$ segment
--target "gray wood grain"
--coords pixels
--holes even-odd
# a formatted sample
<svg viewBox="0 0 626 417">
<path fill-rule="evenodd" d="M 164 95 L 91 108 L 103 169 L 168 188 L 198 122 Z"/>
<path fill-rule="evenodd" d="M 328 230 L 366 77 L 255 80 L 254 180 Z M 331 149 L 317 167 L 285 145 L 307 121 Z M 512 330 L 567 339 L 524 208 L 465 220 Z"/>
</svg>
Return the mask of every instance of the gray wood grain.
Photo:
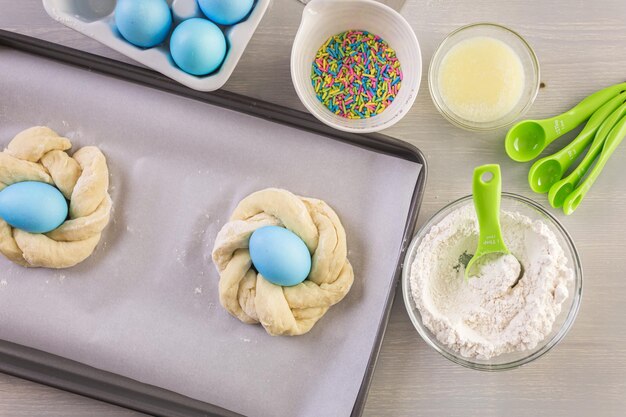
<svg viewBox="0 0 626 417">
<path fill-rule="evenodd" d="M 584 203 L 573 216 L 566 217 L 554 211 L 571 233 L 580 251 L 585 272 L 583 305 L 575 325 L 563 342 L 544 358 L 524 368 L 497 374 L 472 371 L 450 363 L 427 346 L 413 329 L 400 298 L 395 304 L 366 408 L 365 416 L 544 416 L 622 416 L 626 407 L 626 317 L 623 312 L 626 301 L 626 196 L 621 168 L 626 167 L 626 151 L 623 146 L 617 151 Z M 545 84 L 530 112 L 529 117 L 545 117 L 567 109 L 589 93 L 607 85 L 626 80 L 626 2 L 619 0 L 586 1 L 580 0 L 522 0 L 498 1 L 408 0 L 402 11 L 413 27 L 420 41 L 426 67 L 435 48 L 448 32 L 461 25 L 479 21 L 493 21 L 507 25 L 521 33 L 534 47 L 541 63 L 542 80 Z M 505 157 L 502 142 L 505 130 L 481 134 L 462 131 L 448 124 L 436 111 L 430 99 L 424 70 L 420 95 L 410 113 L 386 133 L 417 145 L 427 155 L 430 174 L 420 218 L 420 224 L 445 204 L 470 192 L 470 177 L 474 166 L 490 162 L 500 163 L 503 169 L 504 189 L 530 197 L 545 205 L 546 198 L 531 193 L 525 180 L 529 164 L 515 164 Z M 302 109 L 293 89 L 289 75 L 289 53 L 303 6 L 294 0 L 275 0 L 225 89 L 295 108 Z M 138 414 L 99 402 L 0 374 L 0 416 L 92 416 L 124 417 Z M 121 60 L 128 59 L 48 19 L 38 0 L 0 0 L 0 27 L 24 33 Z"/>
</svg>

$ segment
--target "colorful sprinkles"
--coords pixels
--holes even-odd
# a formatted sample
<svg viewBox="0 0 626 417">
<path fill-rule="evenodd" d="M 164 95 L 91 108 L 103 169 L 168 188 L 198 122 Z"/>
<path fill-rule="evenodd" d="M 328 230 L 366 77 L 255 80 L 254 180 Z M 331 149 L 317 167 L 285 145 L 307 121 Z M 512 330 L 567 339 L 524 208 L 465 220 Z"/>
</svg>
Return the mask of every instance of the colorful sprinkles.
<svg viewBox="0 0 626 417">
<path fill-rule="evenodd" d="M 394 50 L 379 36 L 360 30 L 350 30 L 330 37 L 317 52 L 312 68 L 312 84 L 319 100 L 333 113 L 349 119 L 359 119 L 368 118 L 381 113 L 393 102 L 401 86 L 402 76 L 401 66 Z"/>
</svg>

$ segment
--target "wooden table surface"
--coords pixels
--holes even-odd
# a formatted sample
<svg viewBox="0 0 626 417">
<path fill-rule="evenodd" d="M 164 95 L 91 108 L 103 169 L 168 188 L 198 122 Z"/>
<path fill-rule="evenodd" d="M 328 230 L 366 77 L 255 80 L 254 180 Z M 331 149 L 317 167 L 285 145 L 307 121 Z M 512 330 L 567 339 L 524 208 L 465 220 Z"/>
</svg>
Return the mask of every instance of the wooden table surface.
<svg viewBox="0 0 626 417">
<path fill-rule="evenodd" d="M 623 416 L 626 409 L 626 196 L 621 169 L 626 165 L 626 148 L 615 153 L 603 174 L 576 213 L 568 218 L 554 210 L 572 235 L 579 249 L 585 273 L 583 304 L 575 325 L 562 343 L 545 357 L 521 369 L 500 373 L 485 373 L 465 369 L 440 356 L 422 341 L 410 323 L 401 298 L 396 300 L 366 407 L 365 416 L 535 416 Z M 541 63 L 541 79 L 545 84 L 528 116 L 537 118 L 549 116 L 565 110 L 593 91 L 626 79 L 626 2 L 622 0 L 585 1 L 581 0 L 508 0 L 408 0 L 401 10 L 414 29 L 420 42 L 426 69 L 436 47 L 446 34 L 459 26 L 478 21 L 498 22 L 519 31 L 535 49 Z M 405 118 L 384 133 L 412 142 L 426 154 L 429 166 L 429 179 L 419 221 L 420 225 L 443 205 L 470 192 L 470 179 L 473 168 L 480 164 L 493 162 L 502 164 L 505 190 L 521 194 L 547 205 L 545 196 L 532 194 L 525 180 L 529 164 L 516 164 L 507 159 L 503 149 L 504 130 L 481 134 L 463 131 L 447 123 L 437 112 L 430 99 L 424 70 L 420 93 L 413 108 Z M 275 0 L 225 89 L 295 108 L 302 108 L 290 81 L 289 54 L 303 6 L 295 0 Z M 0 374 L 0 416 L 99 416 L 116 417 L 140 415 L 134 412 L 5 375 Z M 38 0 L 0 0 L 0 27 L 119 59 L 128 59 L 49 19 Z M 390 1 L 398 8 L 403 1 Z"/>
</svg>

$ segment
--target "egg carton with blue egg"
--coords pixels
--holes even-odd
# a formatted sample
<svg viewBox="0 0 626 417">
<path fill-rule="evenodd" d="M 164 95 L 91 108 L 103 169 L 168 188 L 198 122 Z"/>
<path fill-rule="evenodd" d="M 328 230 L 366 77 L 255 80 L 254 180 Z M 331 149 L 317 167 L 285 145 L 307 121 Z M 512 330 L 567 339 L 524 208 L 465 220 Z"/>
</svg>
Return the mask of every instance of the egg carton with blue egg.
<svg viewBox="0 0 626 417">
<path fill-rule="evenodd" d="M 252 0 L 251 11 L 246 11 L 247 1 L 243 1 L 234 11 L 220 9 L 219 1 L 211 0 L 42 0 L 48 14 L 57 21 L 169 77 L 190 88 L 200 91 L 213 91 L 222 87 L 230 77 L 250 40 L 269 6 L 271 0 Z M 190 47 L 189 39 L 197 44 L 196 49 L 206 51 L 203 45 L 213 45 L 203 63 L 198 64 L 197 60 L 188 58 L 194 54 Z M 119 14 L 124 5 L 126 13 L 138 13 L 149 18 L 138 23 L 130 18 L 116 19 L 116 8 Z M 133 38 L 132 30 L 139 31 L 148 27 L 148 35 L 140 33 Z M 166 1 L 168 7 L 165 12 L 162 5 Z M 134 43 L 130 42 L 122 33 L 123 31 Z M 219 32 L 225 34 L 221 42 Z"/>
</svg>

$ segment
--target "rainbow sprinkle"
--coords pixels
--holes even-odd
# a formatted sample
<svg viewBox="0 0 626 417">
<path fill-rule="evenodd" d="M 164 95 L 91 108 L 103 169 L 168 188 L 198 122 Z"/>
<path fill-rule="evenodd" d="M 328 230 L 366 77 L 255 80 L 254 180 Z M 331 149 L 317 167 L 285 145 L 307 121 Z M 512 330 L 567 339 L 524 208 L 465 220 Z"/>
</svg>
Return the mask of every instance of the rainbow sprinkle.
<svg viewBox="0 0 626 417">
<path fill-rule="evenodd" d="M 358 30 L 350 30 L 330 37 L 319 49 L 312 66 L 312 84 L 319 100 L 333 113 L 349 119 L 360 119 L 372 117 L 384 111 L 394 100 L 401 86 L 402 76 L 401 66 L 394 50 L 381 38 L 366 31 Z"/>
</svg>

